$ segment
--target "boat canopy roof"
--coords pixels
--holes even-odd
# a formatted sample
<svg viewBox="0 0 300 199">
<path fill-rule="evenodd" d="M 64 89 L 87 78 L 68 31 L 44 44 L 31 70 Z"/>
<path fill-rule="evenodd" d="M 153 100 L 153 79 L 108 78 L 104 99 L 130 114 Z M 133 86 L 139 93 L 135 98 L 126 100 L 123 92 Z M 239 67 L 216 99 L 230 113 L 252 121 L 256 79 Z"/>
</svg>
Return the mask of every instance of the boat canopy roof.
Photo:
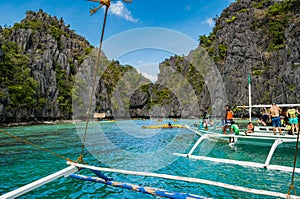
<svg viewBox="0 0 300 199">
<path fill-rule="evenodd" d="M 269 104 L 259 104 L 257 105 L 251 105 L 251 108 L 263 108 L 270 107 L 273 105 Z M 300 107 L 300 104 L 276 104 L 277 106 L 282 107 Z M 239 108 L 250 108 L 250 106 L 236 106 Z"/>
</svg>

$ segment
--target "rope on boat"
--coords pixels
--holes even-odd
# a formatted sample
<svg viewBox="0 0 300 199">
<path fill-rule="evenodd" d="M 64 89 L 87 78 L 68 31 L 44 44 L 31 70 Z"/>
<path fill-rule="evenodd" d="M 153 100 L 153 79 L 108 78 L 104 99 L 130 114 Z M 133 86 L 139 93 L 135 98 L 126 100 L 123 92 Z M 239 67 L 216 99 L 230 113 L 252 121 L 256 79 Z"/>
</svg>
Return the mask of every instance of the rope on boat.
<svg viewBox="0 0 300 199">
<path fill-rule="evenodd" d="M 10 133 L 0 130 L 0 133 L 7 135 L 15 139 L 25 143 L 34 147 L 43 151 L 50 153 L 55 156 L 71 162 L 73 162 L 72 160 L 62 155 L 48 149 L 42 147 L 27 140 L 23 138 L 21 138 Z"/>
<path fill-rule="evenodd" d="M 294 162 L 292 175 L 291 182 L 290 187 L 289 185 L 288 195 L 290 195 L 291 191 L 292 190 L 293 190 L 295 195 L 296 195 L 296 190 L 294 186 L 294 179 L 296 168 L 296 166 L 298 151 L 299 135 L 299 131 L 297 135 L 296 150 L 295 148 Z"/>
<path fill-rule="evenodd" d="M 179 198 L 184 199 L 182 198 L 195 199 L 205 199 L 205 197 L 192 194 L 177 192 L 172 192 L 162 189 L 155 188 L 149 187 L 144 187 L 137 185 L 129 183 L 118 182 L 114 181 L 107 181 L 101 178 L 94 177 L 81 175 L 77 174 L 73 174 L 69 176 L 69 177 L 81 180 L 95 182 L 104 184 L 116 187 L 122 188 L 139 192 L 156 196 L 160 196 L 168 198 Z"/>
<path fill-rule="evenodd" d="M 293 195 L 289 195 L 282 193 L 270 191 L 254 189 L 252 188 L 247 188 L 239 186 L 227 184 L 225 183 L 212 181 L 203 179 L 187 177 L 179 176 L 175 176 L 166 174 L 162 174 L 146 172 L 133 171 L 117 169 L 107 168 L 98 167 L 85 165 L 72 162 L 68 162 L 67 164 L 81 168 L 83 168 L 105 172 L 111 172 L 124 174 L 129 175 L 152 177 L 160 178 L 172 180 L 183 181 L 187 182 L 203 184 L 215 186 L 234 190 L 244 192 L 250 193 L 258 195 L 263 195 L 277 197 L 281 198 L 285 198 L 289 197 L 291 199 L 300 199 L 300 197 L 295 196 Z"/>
<path fill-rule="evenodd" d="M 81 162 L 84 163 L 83 158 L 83 154 L 84 152 L 86 139 L 89 122 L 91 115 L 91 111 L 93 95 L 94 95 L 95 91 L 97 77 L 101 54 L 104 35 L 108 10 L 110 6 L 110 0 L 90 0 L 88 1 L 95 2 L 99 2 L 100 4 L 101 5 L 96 8 L 92 9 L 90 9 L 90 14 L 92 15 L 97 12 L 100 8 L 104 6 L 106 7 L 104 17 L 102 29 L 100 39 L 99 49 L 96 60 L 96 64 L 94 70 L 93 83 L 92 87 L 92 91 L 90 95 L 89 104 L 87 114 L 86 123 L 82 145 L 82 149 L 80 154 L 78 158 L 77 157 L 77 162 Z M 133 1 L 131 0 L 122 0 L 125 2 L 130 3 Z"/>
<path fill-rule="evenodd" d="M 99 49 L 96 60 L 96 64 L 94 70 L 93 83 L 92 87 L 92 91 L 90 95 L 89 104 L 87 113 L 86 124 L 84 131 L 84 134 L 82 144 L 82 149 L 80 155 L 77 160 L 77 162 L 83 162 L 83 154 L 84 152 L 86 139 L 89 122 L 91 113 L 92 101 L 95 90 L 96 84 L 97 75 L 98 71 L 98 65 L 99 67 L 101 53 L 102 45 L 104 34 L 108 9 L 110 5 L 110 0 L 105 1 L 101 0 L 100 1 L 100 4 L 102 5 L 95 9 L 91 9 L 90 13 L 93 14 L 104 5 L 106 6 L 103 24 L 102 31 L 100 39 L 100 44 Z"/>
</svg>

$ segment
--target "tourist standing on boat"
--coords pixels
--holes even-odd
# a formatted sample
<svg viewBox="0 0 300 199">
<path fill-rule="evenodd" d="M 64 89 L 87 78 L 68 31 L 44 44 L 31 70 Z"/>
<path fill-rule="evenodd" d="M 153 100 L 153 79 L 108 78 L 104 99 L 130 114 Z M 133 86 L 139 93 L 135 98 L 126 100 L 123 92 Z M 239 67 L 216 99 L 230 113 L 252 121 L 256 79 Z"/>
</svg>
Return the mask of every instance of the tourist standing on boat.
<svg viewBox="0 0 300 199">
<path fill-rule="evenodd" d="M 233 120 L 233 116 L 234 114 L 230 107 L 228 106 L 230 105 L 226 105 L 225 108 L 226 111 L 225 116 L 225 123 L 223 127 L 223 134 L 227 134 L 226 133 L 227 128 L 229 128 Z"/>
<path fill-rule="evenodd" d="M 291 125 L 292 136 L 293 134 L 294 136 L 295 130 L 295 128 L 297 133 L 298 131 L 298 119 L 299 111 L 293 107 L 292 107 L 287 110 L 288 114 L 289 122 Z"/>
<path fill-rule="evenodd" d="M 270 109 L 270 113 L 272 118 L 272 123 L 274 135 L 276 135 L 276 128 L 277 128 L 280 134 L 281 135 L 282 135 L 281 126 L 280 115 L 279 115 L 282 110 L 274 103 L 272 103 L 272 105 Z"/>
</svg>

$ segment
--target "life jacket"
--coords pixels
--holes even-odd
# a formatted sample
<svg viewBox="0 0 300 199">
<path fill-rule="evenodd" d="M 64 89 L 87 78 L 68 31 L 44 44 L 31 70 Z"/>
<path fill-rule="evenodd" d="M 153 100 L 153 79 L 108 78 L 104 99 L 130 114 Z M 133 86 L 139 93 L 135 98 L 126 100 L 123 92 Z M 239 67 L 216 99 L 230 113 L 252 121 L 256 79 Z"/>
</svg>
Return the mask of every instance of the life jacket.
<svg viewBox="0 0 300 199">
<path fill-rule="evenodd" d="M 294 109 L 288 109 L 288 113 L 290 118 L 296 118 L 296 110 Z"/>
</svg>

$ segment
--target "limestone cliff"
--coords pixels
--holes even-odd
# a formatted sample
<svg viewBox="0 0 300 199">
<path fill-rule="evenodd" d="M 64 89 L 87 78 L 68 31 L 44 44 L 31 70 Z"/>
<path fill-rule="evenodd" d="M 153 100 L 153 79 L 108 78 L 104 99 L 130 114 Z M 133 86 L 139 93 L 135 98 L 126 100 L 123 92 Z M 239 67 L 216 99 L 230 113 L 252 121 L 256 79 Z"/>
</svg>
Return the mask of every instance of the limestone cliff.
<svg viewBox="0 0 300 199">
<path fill-rule="evenodd" d="M 101 61 L 99 65 L 99 70 L 95 71 L 96 59 L 98 52 L 83 37 L 76 34 L 63 20 L 52 17 L 41 10 L 37 12 L 27 11 L 25 19 L 11 27 L 0 28 L 0 123 L 39 121 L 63 119 L 85 119 L 88 108 L 95 74 L 97 86 L 92 99 L 92 112 L 104 112 L 109 117 L 119 118 L 142 117 L 198 117 L 206 106 L 210 106 L 215 115 L 220 115 L 225 103 L 233 105 L 247 105 L 248 84 L 247 75 L 251 74 L 253 103 L 299 103 L 300 63 L 300 2 L 296 0 L 256 0 L 252 1 L 244 0 L 238 0 L 223 11 L 220 17 L 215 18 L 215 27 L 210 35 L 199 37 L 200 44 L 198 48 L 191 51 L 187 57 L 175 56 L 169 58 L 160 64 L 160 72 L 158 76 L 158 81 L 154 84 L 142 76 L 131 66 L 122 66 L 116 61 L 108 61 L 101 52 Z"/>
<path fill-rule="evenodd" d="M 130 99 L 133 92 L 141 84 L 149 83 L 149 80 L 143 77 L 132 66 L 122 66 L 116 61 L 108 61 L 101 52 L 100 62 L 96 72 L 95 68 L 98 52 L 86 39 L 81 36 L 76 34 L 62 19 L 58 19 L 49 15 L 41 10 L 37 12 L 27 11 L 26 16 L 20 23 L 15 23 L 13 27 L 0 28 L 0 123 L 29 122 L 38 123 L 41 121 L 75 119 L 82 119 L 86 118 L 88 108 L 95 75 L 96 74 L 96 88 L 92 97 L 93 101 L 91 108 L 91 113 L 100 112 L 105 112 L 109 118 L 114 114 L 114 117 L 130 117 L 129 104 L 132 101 L 134 105 L 138 99 L 134 98 Z M 144 112 L 138 115 L 143 116 Z"/>
<path fill-rule="evenodd" d="M 253 1 L 243 0 L 239 0 L 232 4 L 222 12 L 221 16 L 217 18 L 215 27 L 210 35 L 200 37 L 200 48 L 204 48 L 214 60 L 217 65 L 220 72 L 222 74 L 227 96 L 230 103 L 234 105 L 245 105 L 248 103 L 247 90 L 247 74 L 251 73 L 252 91 L 252 100 L 254 104 L 265 103 L 269 104 L 273 101 L 277 103 L 299 103 L 300 92 L 298 93 L 300 80 L 299 76 L 300 70 L 299 66 L 300 64 L 300 39 L 299 35 L 300 29 L 300 1 L 296 0 L 287 0 L 283 1 L 273 0 L 257 0 Z"/>
<path fill-rule="evenodd" d="M 277 103 L 299 103 L 300 92 L 298 92 L 300 83 L 300 39 L 299 35 L 300 29 L 300 1 L 296 0 L 287 0 L 283 1 L 273 0 L 258 0 L 254 1 L 242 0 L 238 0 L 223 11 L 222 14 L 214 19 L 216 23 L 212 32 L 207 36 L 204 35 L 199 37 L 200 44 L 198 48 L 191 52 L 189 56 L 185 57 L 174 56 L 162 62 L 160 68 L 161 72 L 168 70 L 168 75 L 159 75 L 159 82 L 173 80 L 167 76 L 176 72 L 181 74 L 192 86 L 191 90 L 196 93 L 198 106 L 201 111 L 208 105 L 212 107 L 217 115 L 222 113 L 216 109 L 223 109 L 223 105 L 228 103 L 233 106 L 238 105 L 248 105 L 248 74 L 251 74 L 252 92 L 252 104 L 269 104 L 273 101 Z M 191 56 L 198 55 L 197 59 L 204 58 L 208 56 L 215 62 L 211 64 L 207 61 L 191 62 Z M 189 111 L 190 115 L 198 115 L 193 111 Z M 210 83 L 215 80 L 214 86 Z M 181 80 L 177 79 L 173 84 Z"/>
<path fill-rule="evenodd" d="M 33 121 L 41 120 L 64 119 L 70 118 L 72 105 L 71 101 L 72 79 L 86 55 L 92 50 L 92 46 L 82 37 L 78 35 L 65 24 L 63 20 L 52 17 L 41 10 L 37 12 L 28 11 L 25 18 L 19 23 L 14 24 L 13 28 L 2 28 L 0 35 L 2 62 L 0 62 L 1 66 L 1 78 L 0 93 L 1 99 L 0 122 L 6 122 Z"/>
</svg>

